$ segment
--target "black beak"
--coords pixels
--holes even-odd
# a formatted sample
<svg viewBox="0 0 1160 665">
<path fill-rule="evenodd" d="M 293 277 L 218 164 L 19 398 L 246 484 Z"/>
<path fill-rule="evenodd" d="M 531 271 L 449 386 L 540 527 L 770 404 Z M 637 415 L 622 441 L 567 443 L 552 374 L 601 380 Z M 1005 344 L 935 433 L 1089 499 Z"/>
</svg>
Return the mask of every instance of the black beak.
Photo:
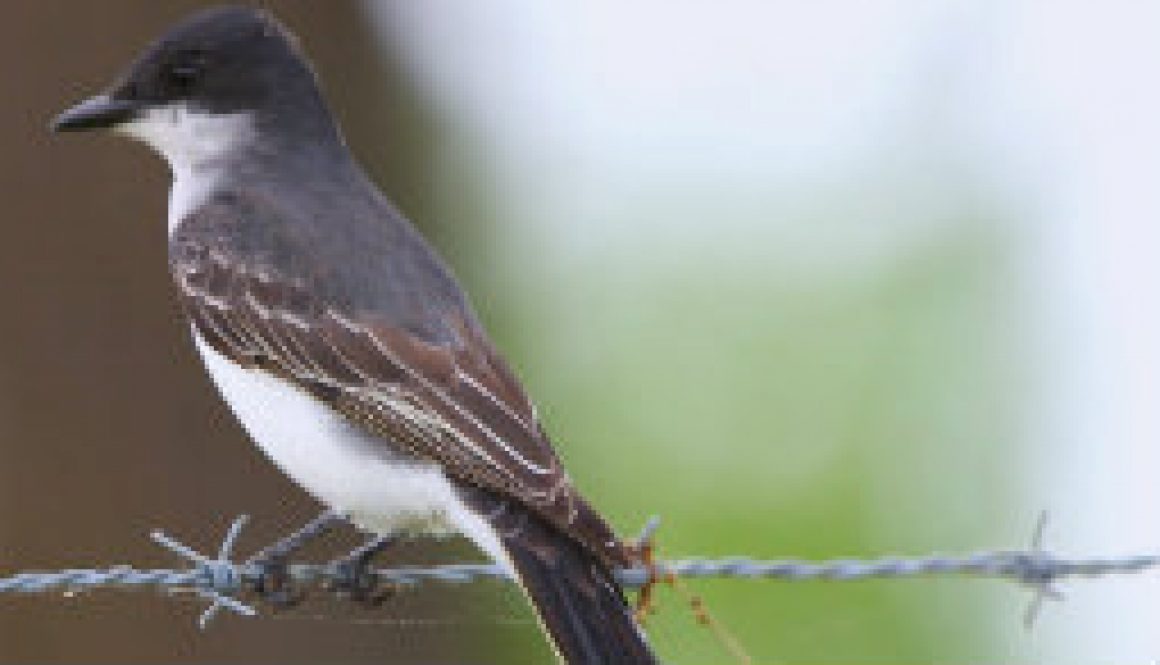
<svg viewBox="0 0 1160 665">
<path fill-rule="evenodd" d="M 107 95 L 99 95 L 83 101 L 63 112 L 52 121 L 51 126 L 52 131 L 56 132 L 111 128 L 136 117 L 139 107 L 136 102 L 114 99 Z"/>
</svg>

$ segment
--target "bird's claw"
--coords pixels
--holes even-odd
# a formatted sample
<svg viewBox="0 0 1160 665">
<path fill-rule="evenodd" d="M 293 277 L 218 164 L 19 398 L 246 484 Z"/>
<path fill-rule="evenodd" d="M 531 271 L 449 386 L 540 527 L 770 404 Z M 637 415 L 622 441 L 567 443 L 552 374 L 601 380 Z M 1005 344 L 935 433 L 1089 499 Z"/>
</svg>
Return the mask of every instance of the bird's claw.
<svg viewBox="0 0 1160 665">
<path fill-rule="evenodd" d="M 344 558 L 331 564 L 326 589 L 346 598 L 369 607 L 380 606 L 397 592 L 396 585 L 383 585 L 373 570 L 369 567 L 368 562 L 352 558 Z"/>
<path fill-rule="evenodd" d="M 377 607 L 397 593 L 398 585 L 384 585 L 370 565 L 375 556 L 394 542 L 393 536 L 382 536 L 376 538 L 342 558 L 329 564 L 330 573 L 328 579 L 327 589 L 359 603 L 372 607 Z"/>
<path fill-rule="evenodd" d="M 305 597 L 305 593 L 295 588 L 289 573 L 289 566 L 287 557 L 274 555 L 260 558 L 250 562 L 259 572 L 252 582 L 252 589 L 262 602 L 278 610 L 290 609 L 300 604 Z"/>
</svg>

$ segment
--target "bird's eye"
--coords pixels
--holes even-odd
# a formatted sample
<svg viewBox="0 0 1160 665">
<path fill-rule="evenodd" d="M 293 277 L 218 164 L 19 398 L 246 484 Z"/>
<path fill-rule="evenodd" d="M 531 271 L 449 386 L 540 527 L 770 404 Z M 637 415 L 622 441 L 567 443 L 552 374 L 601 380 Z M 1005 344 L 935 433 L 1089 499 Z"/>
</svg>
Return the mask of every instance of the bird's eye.
<svg viewBox="0 0 1160 665">
<path fill-rule="evenodd" d="M 190 93 L 201 76 L 202 70 L 201 63 L 187 62 L 171 65 L 164 70 L 165 83 L 171 94 L 182 95 Z"/>
</svg>

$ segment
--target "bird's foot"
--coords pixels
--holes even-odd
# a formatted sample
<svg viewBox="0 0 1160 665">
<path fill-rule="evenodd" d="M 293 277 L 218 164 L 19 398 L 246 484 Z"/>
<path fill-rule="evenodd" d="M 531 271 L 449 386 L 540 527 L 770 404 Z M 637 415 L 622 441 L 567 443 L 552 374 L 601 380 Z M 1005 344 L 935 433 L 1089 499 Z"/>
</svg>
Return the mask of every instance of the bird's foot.
<svg viewBox="0 0 1160 665">
<path fill-rule="evenodd" d="M 304 592 L 296 588 L 292 581 L 289 571 L 288 555 L 280 553 L 261 555 L 246 562 L 257 569 L 258 573 L 252 584 L 252 589 L 262 602 L 277 610 L 291 609 L 301 603 L 305 596 Z"/>
<path fill-rule="evenodd" d="M 325 511 L 290 535 L 265 548 L 248 560 L 247 564 L 257 569 L 258 573 L 252 585 L 254 591 L 262 601 L 278 609 L 285 609 L 293 607 L 300 603 L 305 596 L 304 592 L 295 589 L 289 571 L 289 557 L 309 542 L 330 530 L 344 518 L 340 514 L 332 511 Z"/>
<path fill-rule="evenodd" d="M 328 589 L 356 602 L 371 607 L 377 607 L 394 595 L 398 590 L 397 585 L 383 585 L 371 565 L 374 558 L 398 539 L 393 535 L 376 537 L 347 555 L 328 564 L 330 571 Z"/>
</svg>

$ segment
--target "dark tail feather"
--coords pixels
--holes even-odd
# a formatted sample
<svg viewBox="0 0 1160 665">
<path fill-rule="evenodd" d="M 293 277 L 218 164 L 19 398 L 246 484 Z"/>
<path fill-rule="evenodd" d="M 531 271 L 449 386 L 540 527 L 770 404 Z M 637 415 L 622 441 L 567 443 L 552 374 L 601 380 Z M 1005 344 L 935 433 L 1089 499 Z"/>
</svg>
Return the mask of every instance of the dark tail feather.
<svg viewBox="0 0 1160 665">
<path fill-rule="evenodd" d="M 647 665 L 659 662 L 649 646 L 619 585 L 607 565 L 580 544 L 524 507 L 482 490 L 473 488 L 459 492 L 468 504 L 484 515 L 493 515 L 491 522 L 519 578 L 519 583 L 529 598 L 558 655 L 569 665 Z"/>
<path fill-rule="evenodd" d="M 648 645 L 618 584 L 603 564 L 572 540 L 543 525 L 542 532 L 529 539 L 528 531 L 538 530 L 530 525 L 522 534 L 501 539 L 520 578 L 520 584 L 531 600 L 558 653 L 568 665 L 644 665 L 658 662 Z"/>
</svg>

